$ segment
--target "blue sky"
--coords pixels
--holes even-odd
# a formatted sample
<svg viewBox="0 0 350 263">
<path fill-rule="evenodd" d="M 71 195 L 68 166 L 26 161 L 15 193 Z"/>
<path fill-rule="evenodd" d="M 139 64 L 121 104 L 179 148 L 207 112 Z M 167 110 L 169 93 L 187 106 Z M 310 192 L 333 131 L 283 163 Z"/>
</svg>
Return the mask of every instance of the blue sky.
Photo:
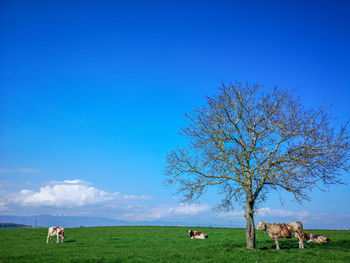
<svg viewBox="0 0 350 263">
<path fill-rule="evenodd" d="M 244 219 L 240 205 L 229 214 L 217 214 L 211 209 L 221 198 L 212 190 L 198 204 L 185 207 L 174 194 L 177 188 L 163 187 L 166 155 L 174 148 L 184 146 L 186 142 L 177 132 L 187 123 L 183 113 L 205 104 L 205 96 L 215 94 L 222 82 L 240 81 L 259 82 L 268 88 L 276 85 L 291 89 L 297 88 L 296 93 L 307 107 L 316 107 L 322 103 L 331 104 L 331 112 L 338 117 L 337 127 L 350 117 L 350 5 L 347 1 L 10 1 L 4 0 L 0 4 L 0 215 L 29 215 L 50 214 L 100 216 L 132 221 L 150 221 L 155 220 L 212 225 L 216 224 L 244 226 Z M 307 227 L 350 228 L 349 185 L 331 186 L 326 193 L 316 190 L 310 193 L 311 201 L 305 201 L 302 206 L 292 201 L 292 196 L 282 193 L 283 205 L 278 194 L 272 193 L 266 203 L 262 204 L 256 220 L 279 221 L 302 220 Z M 344 174 L 343 179 L 350 184 L 349 174 Z"/>
</svg>

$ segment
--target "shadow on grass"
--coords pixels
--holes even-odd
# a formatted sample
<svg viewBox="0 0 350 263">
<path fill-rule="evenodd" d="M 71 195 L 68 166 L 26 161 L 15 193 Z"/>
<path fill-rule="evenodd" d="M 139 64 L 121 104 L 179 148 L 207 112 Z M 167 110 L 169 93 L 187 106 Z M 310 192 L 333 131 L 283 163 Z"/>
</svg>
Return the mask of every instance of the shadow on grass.
<svg viewBox="0 0 350 263">
<path fill-rule="evenodd" d="M 298 249 L 298 247 L 285 246 L 281 246 L 280 244 L 280 250 L 285 250 Z M 258 248 L 256 249 L 263 250 L 276 250 L 276 246 L 273 246 L 269 247 L 265 246 L 265 247 Z"/>
<path fill-rule="evenodd" d="M 246 244 L 238 243 L 226 242 L 221 244 L 221 247 L 225 247 L 226 251 L 243 250 L 251 250 L 246 247 Z M 275 241 L 271 242 L 256 242 L 256 250 L 276 250 L 276 246 L 274 242 Z M 279 245 L 281 250 L 285 250 L 298 249 L 298 242 L 291 242 L 288 240 L 283 241 L 285 242 L 279 242 Z"/>
<path fill-rule="evenodd" d="M 308 250 L 313 249 L 331 250 L 350 251 L 350 240 L 338 240 L 336 241 L 332 241 L 329 243 L 322 244 L 314 243 L 308 243 L 304 240 L 304 249 Z M 294 239 L 280 239 L 279 242 L 280 250 L 284 250 L 288 251 L 293 250 L 299 250 L 298 244 L 298 240 Z M 228 252 L 238 250 L 246 250 L 246 246 L 242 243 L 233 242 L 229 242 L 222 242 L 219 246 L 224 249 Z M 276 246 L 274 241 L 256 241 L 256 250 L 267 251 L 272 251 L 276 250 Z"/>
<path fill-rule="evenodd" d="M 307 245 L 308 247 L 313 248 L 331 249 L 333 250 L 336 249 L 341 249 L 350 250 L 350 240 L 342 240 L 340 241 L 332 241 L 329 243 L 321 244 L 315 243 L 311 243 Z"/>
<path fill-rule="evenodd" d="M 280 250 L 284 250 L 299 249 L 298 241 L 296 240 L 285 240 L 281 239 L 280 238 L 279 243 Z M 274 241 L 270 242 L 257 242 L 256 247 L 259 250 L 276 250 L 276 246 Z M 292 242 L 295 241 L 297 242 Z"/>
<path fill-rule="evenodd" d="M 321 244 L 323 243 L 308 243 L 304 242 L 304 245 L 305 249 L 311 249 L 315 248 L 320 249 L 332 249 L 330 250 L 341 249 L 350 250 L 350 240 L 340 240 L 342 241 L 338 241 L 327 243 Z M 284 242 L 286 243 L 279 242 L 280 249 L 283 250 L 298 249 L 298 244 L 296 244 L 289 242 Z M 262 250 L 276 250 L 276 246 L 274 244 L 270 246 L 266 246 L 266 245 L 261 247 L 257 244 L 257 249 Z"/>
<path fill-rule="evenodd" d="M 342 240 L 340 241 L 332 242 L 332 241 L 327 245 L 331 246 L 329 245 L 335 245 L 335 246 L 349 249 L 350 247 L 350 240 Z"/>
</svg>

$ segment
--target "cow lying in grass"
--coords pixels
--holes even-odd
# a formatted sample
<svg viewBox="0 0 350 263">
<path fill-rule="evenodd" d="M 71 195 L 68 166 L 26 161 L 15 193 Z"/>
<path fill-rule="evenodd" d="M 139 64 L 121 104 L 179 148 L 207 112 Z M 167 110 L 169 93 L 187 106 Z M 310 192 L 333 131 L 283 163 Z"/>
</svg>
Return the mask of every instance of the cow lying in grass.
<svg viewBox="0 0 350 263">
<path fill-rule="evenodd" d="M 57 243 L 59 243 L 60 238 L 62 243 L 63 243 L 64 239 L 64 228 L 62 227 L 56 226 L 58 227 L 49 227 L 48 232 L 47 239 L 47 243 L 49 242 L 49 238 L 50 240 L 52 236 L 53 237 L 57 236 Z"/>
<path fill-rule="evenodd" d="M 274 223 L 268 224 L 262 221 L 260 221 L 256 229 L 259 230 L 264 230 L 274 241 L 275 239 L 276 249 L 278 250 L 280 249 L 278 241 L 279 238 L 289 238 L 296 237 L 299 241 L 299 248 L 304 248 L 303 239 L 304 239 L 303 226 L 301 222 L 283 223 Z"/>
<path fill-rule="evenodd" d="M 330 239 L 324 236 L 315 234 L 316 235 L 312 234 L 304 233 L 304 237 L 307 241 L 309 243 L 329 243 L 330 241 Z"/>
<path fill-rule="evenodd" d="M 201 232 L 190 230 L 188 232 L 189 236 L 190 234 L 191 239 L 207 239 L 208 237 L 208 235 Z"/>
</svg>

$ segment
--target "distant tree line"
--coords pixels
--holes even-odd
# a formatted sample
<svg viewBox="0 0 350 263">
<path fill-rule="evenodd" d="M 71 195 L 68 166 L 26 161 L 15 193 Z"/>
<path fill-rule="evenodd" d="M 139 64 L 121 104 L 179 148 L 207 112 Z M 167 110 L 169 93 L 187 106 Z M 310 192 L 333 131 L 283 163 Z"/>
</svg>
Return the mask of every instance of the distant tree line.
<svg viewBox="0 0 350 263">
<path fill-rule="evenodd" d="M 19 224 L 13 223 L 0 223 L 0 228 L 16 227 L 20 228 L 25 227 L 33 227 L 30 225 Z"/>
</svg>

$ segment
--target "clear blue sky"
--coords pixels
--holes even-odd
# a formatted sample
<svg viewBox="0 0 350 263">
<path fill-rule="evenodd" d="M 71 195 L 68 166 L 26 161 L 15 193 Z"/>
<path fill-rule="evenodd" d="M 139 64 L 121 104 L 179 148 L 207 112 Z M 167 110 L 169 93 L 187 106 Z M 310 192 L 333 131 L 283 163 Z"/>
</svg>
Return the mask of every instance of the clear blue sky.
<svg viewBox="0 0 350 263">
<path fill-rule="evenodd" d="M 135 221 L 156 220 L 213 225 L 217 223 L 238 226 L 245 225 L 240 206 L 230 215 L 216 214 L 210 210 L 221 198 L 211 191 L 196 206 L 183 207 L 174 195 L 176 188 L 167 188 L 163 186 L 166 155 L 174 148 L 183 146 L 186 142 L 178 134 L 178 130 L 187 124 L 183 113 L 205 104 L 205 96 L 215 94 L 222 82 L 239 81 L 259 82 L 269 87 L 277 85 L 291 89 L 297 88 L 296 93 L 307 107 L 315 107 L 325 102 L 332 105 L 331 112 L 340 119 L 336 126 L 350 118 L 350 1 L 10 1 L 2 0 L 0 6 L 0 215 L 27 215 L 50 214 L 99 216 Z M 301 206 L 290 201 L 292 197 L 283 193 L 284 205 L 276 194 L 272 194 L 256 219 L 272 220 L 303 220 L 308 227 L 350 227 L 350 185 L 331 187 L 328 192 L 315 191 L 310 195 L 312 200 Z M 350 183 L 349 174 L 344 174 L 344 180 Z"/>
</svg>

